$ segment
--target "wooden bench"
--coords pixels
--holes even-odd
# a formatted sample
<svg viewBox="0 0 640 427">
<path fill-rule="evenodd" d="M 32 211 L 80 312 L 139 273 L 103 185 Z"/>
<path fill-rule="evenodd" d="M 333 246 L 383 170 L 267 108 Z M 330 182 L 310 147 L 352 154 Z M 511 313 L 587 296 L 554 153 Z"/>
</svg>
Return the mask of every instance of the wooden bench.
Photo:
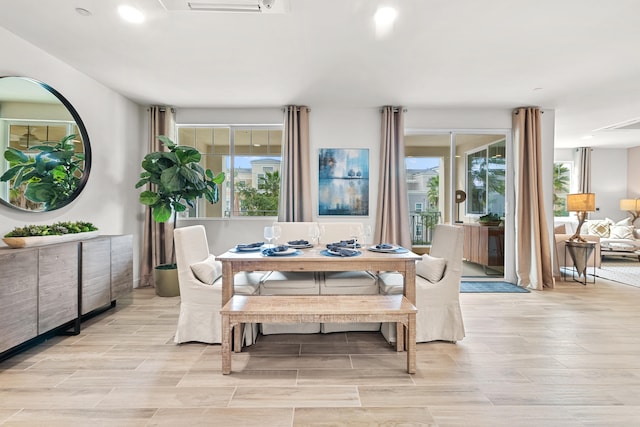
<svg viewBox="0 0 640 427">
<path fill-rule="evenodd" d="M 416 308 L 404 295 L 363 295 L 317 296 L 313 295 L 297 296 L 252 296 L 234 295 L 221 309 L 222 325 L 222 374 L 231 373 L 231 349 L 233 329 L 240 330 L 243 323 L 285 323 L 328 322 L 342 323 L 355 322 L 395 322 L 404 326 L 406 332 L 407 372 L 413 374 L 416 369 Z M 404 334 L 398 334 L 397 350 L 402 351 L 404 347 Z"/>
</svg>

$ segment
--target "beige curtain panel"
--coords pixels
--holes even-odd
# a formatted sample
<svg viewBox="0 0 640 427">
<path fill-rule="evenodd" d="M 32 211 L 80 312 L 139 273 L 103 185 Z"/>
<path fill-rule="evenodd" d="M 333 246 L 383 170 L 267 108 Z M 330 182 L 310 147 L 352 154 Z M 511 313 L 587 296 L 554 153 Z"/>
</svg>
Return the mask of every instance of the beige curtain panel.
<svg viewBox="0 0 640 427">
<path fill-rule="evenodd" d="M 403 136 L 404 132 L 403 107 L 384 106 L 381 111 L 381 156 L 376 226 L 374 236 L 374 243 L 392 243 L 411 249 L 412 244 L 408 221 L 409 217 L 408 208 L 404 161 L 405 155 Z"/>
<path fill-rule="evenodd" d="M 309 108 L 305 106 L 288 106 L 285 110 L 285 119 L 282 154 L 283 164 L 281 182 L 281 199 L 278 219 L 282 222 L 307 222 L 312 221 L 313 209 L 311 202 L 310 156 L 309 125 Z"/>
<path fill-rule="evenodd" d="M 152 213 L 150 207 L 145 207 L 145 219 L 142 248 L 140 272 L 140 287 L 147 286 L 155 287 L 153 276 L 153 270 L 158 265 L 174 263 L 173 244 L 173 232 L 174 224 L 170 222 L 158 223 L 153 220 Z M 158 135 L 165 135 L 174 140 L 175 117 L 173 109 L 161 106 L 154 106 L 149 108 L 150 118 L 148 152 L 162 151 L 164 147 L 158 139 Z"/>
<path fill-rule="evenodd" d="M 591 193 L 591 153 L 592 149 L 589 147 L 581 147 L 577 149 L 578 151 L 578 193 Z"/>
<path fill-rule="evenodd" d="M 520 286 L 538 290 L 554 287 L 548 228 L 544 214 L 545 210 L 541 171 L 542 167 L 541 142 L 541 112 L 539 108 L 533 107 L 515 109 L 513 116 L 513 125 L 516 147 L 518 151 L 519 173 L 517 184 L 516 220 L 517 224 L 516 235 L 517 264 L 516 269 Z"/>
</svg>

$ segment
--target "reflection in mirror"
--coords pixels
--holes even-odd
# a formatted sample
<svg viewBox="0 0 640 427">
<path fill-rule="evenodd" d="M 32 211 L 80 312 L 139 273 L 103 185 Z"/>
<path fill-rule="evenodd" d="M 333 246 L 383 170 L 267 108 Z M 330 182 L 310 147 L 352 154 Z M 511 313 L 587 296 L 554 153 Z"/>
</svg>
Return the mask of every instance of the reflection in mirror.
<svg viewBox="0 0 640 427">
<path fill-rule="evenodd" d="M 55 210 L 68 204 L 80 194 L 89 175 L 91 154 L 87 132 L 79 116 L 73 107 L 63 96 L 48 85 L 29 78 L 17 77 L 0 77 L 0 151 L 2 155 L 0 162 L 0 203 L 25 211 L 39 212 Z"/>
</svg>

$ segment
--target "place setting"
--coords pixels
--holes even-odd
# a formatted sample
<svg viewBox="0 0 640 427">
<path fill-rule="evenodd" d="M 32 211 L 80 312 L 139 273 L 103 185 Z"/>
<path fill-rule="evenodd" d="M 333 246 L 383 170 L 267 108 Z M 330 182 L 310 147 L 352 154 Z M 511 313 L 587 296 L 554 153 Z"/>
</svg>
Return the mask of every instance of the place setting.
<svg viewBox="0 0 640 427">
<path fill-rule="evenodd" d="M 383 243 L 368 247 L 367 249 L 372 252 L 385 253 L 405 253 L 410 252 L 406 248 L 399 246 L 387 243 Z"/>
<path fill-rule="evenodd" d="M 294 247 L 293 245 L 283 244 L 279 245 L 270 243 L 274 238 L 276 242 L 281 237 L 282 231 L 281 226 L 266 226 L 264 229 L 264 237 L 270 242 L 261 249 L 261 254 L 264 256 L 288 256 L 301 254 L 298 247 Z M 295 243 L 300 243 L 296 246 L 306 247 L 304 243 L 305 241 L 308 245 L 308 241 L 299 240 Z"/>
<path fill-rule="evenodd" d="M 357 249 L 362 247 L 361 246 L 356 239 L 351 239 L 347 240 L 342 240 L 338 242 L 330 243 L 326 245 L 326 249 L 323 249 L 320 253 L 326 256 L 351 257 L 360 255 L 361 251 Z"/>
<path fill-rule="evenodd" d="M 237 245 L 233 248 L 228 251 L 236 253 L 253 252 L 259 252 L 264 245 L 264 242 L 260 241 L 260 242 L 249 243 L 245 244 L 239 244 Z"/>
</svg>

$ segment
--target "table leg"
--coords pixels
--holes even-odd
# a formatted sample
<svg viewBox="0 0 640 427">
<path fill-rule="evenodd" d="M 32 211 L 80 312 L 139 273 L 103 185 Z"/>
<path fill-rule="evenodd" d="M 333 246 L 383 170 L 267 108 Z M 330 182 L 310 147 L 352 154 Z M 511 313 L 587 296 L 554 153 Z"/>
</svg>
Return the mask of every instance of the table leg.
<svg viewBox="0 0 640 427">
<path fill-rule="evenodd" d="M 408 329 L 407 348 L 407 372 L 413 375 L 416 371 L 416 314 L 411 312 L 408 316 L 408 324 L 407 331 Z"/>
<path fill-rule="evenodd" d="M 232 334 L 229 315 L 222 314 L 222 337 L 221 350 L 222 370 L 222 374 L 231 374 L 231 334 Z"/>
</svg>

